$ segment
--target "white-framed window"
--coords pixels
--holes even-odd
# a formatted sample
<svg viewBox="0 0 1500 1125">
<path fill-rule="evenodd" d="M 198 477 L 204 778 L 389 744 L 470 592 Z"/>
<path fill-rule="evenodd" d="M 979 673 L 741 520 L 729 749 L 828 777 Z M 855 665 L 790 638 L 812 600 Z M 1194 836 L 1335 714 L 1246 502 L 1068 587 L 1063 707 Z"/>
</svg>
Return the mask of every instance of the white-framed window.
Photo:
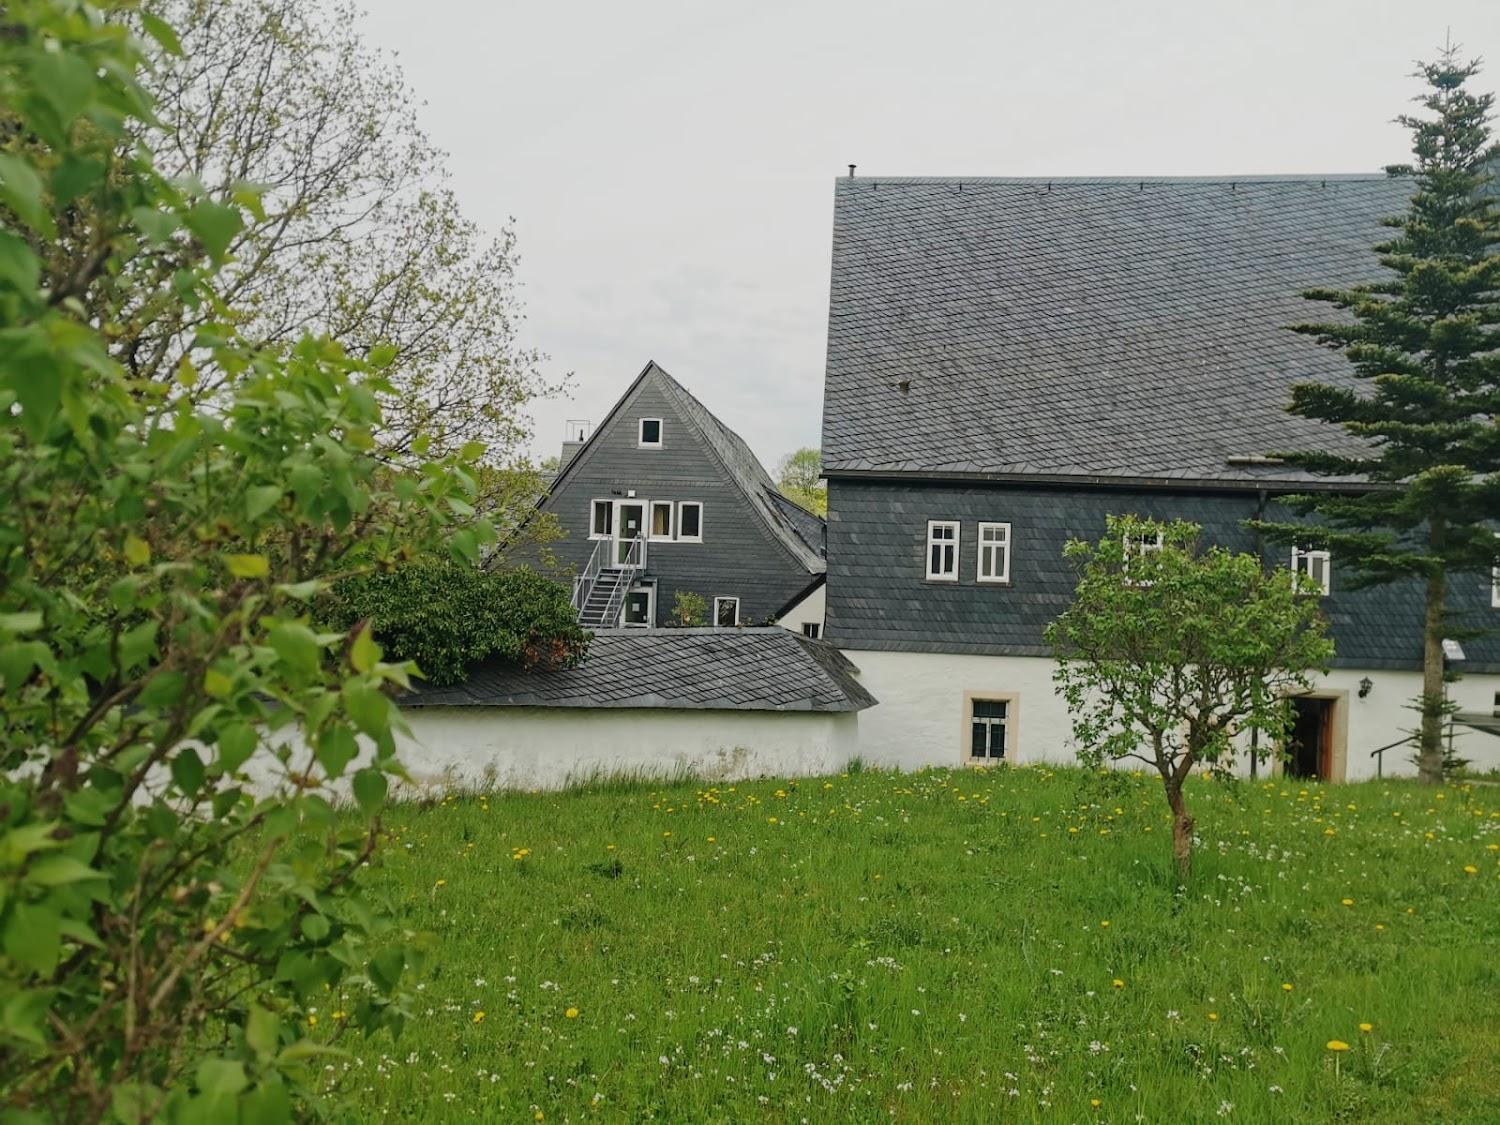
<svg viewBox="0 0 1500 1125">
<path fill-rule="evenodd" d="M 674 504 L 669 501 L 653 501 L 650 505 L 649 529 L 648 536 L 649 540 L 669 540 L 673 539 L 674 515 Z"/>
<path fill-rule="evenodd" d="M 653 628 L 655 624 L 655 583 L 644 583 L 627 593 L 622 610 L 621 626 L 629 628 Z"/>
<path fill-rule="evenodd" d="M 1002 762 L 1006 759 L 1011 718 L 1011 701 L 1006 699 L 971 698 L 969 702 L 969 761 L 976 763 Z"/>
<path fill-rule="evenodd" d="M 1500 608 L 1500 565 L 1492 567 L 1491 604 L 1493 608 Z M 1495 532 L 1496 539 L 1500 539 L 1500 532 Z M 1497 706 L 1496 714 L 1500 714 L 1500 706 Z"/>
<path fill-rule="evenodd" d="M 813 622 L 804 622 L 801 627 L 802 634 L 811 639 L 819 639 L 821 635 L 821 624 Z"/>
<path fill-rule="evenodd" d="M 1161 528 L 1148 524 L 1136 533 L 1126 533 L 1123 538 L 1124 571 L 1126 584 L 1146 586 L 1152 585 L 1148 579 L 1131 579 L 1130 572 L 1132 560 L 1143 559 L 1149 553 L 1162 551 L 1164 544 L 1164 532 Z"/>
<path fill-rule="evenodd" d="M 594 499 L 591 506 L 590 539 L 603 539 L 612 537 L 613 531 L 613 523 L 614 501 L 604 499 Z"/>
<path fill-rule="evenodd" d="M 663 421 L 659 418 L 641 418 L 639 422 L 638 439 L 638 448 L 661 448 L 663 444 Z"/>
<path fill-rule="evenodd" d="M 960 524 L 956 521 L 929 521 L 927 525 L 926 558 L 925 578 L 931 581 L 958 581 L 958 566 L 960 539 Z"/>
<path fill-rule="evenodd" d="M 713 601 L 713 620 L 716 627 L 725 628 L 738 626 L 740 622 L 739 616 L 740 602 L 739 597 L 716 596 Z"/>
<path fill-rule="evenodd" d="M 977 551 L 977 581 L 981 583 L 1009 583 L 1011 528 L 1010 523 L 982 522 L 978 526 Z"/>
<path fill-rule="evenodd" d="M 1329 550 L 1306 550 L 1293 546 L 1291 558 L 1291 568 L 1311 581 L 1303 585 L 1311 585 L 1314 591 L 1326 596 L 1331 590 L 1331 556 Z"/>
<path fill-rule="evenodd" d="M 677 537 L 680 542 L 703 542 L 702 525 L 703 506 L 699 501 L 682 501 L 678 503 L 677 520 Z"/>
</svg>

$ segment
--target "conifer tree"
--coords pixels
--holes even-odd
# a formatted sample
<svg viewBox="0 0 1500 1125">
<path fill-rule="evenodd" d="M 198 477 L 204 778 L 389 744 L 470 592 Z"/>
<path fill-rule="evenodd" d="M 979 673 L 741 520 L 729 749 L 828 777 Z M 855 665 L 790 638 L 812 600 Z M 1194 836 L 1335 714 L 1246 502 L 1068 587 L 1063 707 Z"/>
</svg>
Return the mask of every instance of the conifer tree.
<svg viewBox="0 0 1500 1125">
<path fill-rule="evenodd" d="M 1292 497 L 1292 510 L 1315 517 L 1314 524 L 1260 524 L 1273 538 L 1324 547 L 1353 568 L 1355 586 L 1417 581 L 1425 588 L 1419 770 L 1425 782 L 1441 781 L 1443 760 L 1441 729 L 1446 714 L 1443 639 L 1449 634 L 1449 585 L 1457 574 L 1487 574 L 1497 562 L 1496 518 L 1500 513 L 1500 228 L 1494 173 L 1500 157 L 1489 128 L 1494 96 L 1469 89 L 1480 63 L 1463 61 L 1451 45 L 1417 72 L 1428 88 L 1415 101 L 1428 112 L 1398 118 L 1412 133 L 1415 163 L 1387 170 L 1413 177 L 1414 190 L 1405 215 L 1387 220 L 1395 235 L 1373 249 L 1386 272 L 1380 281 L 1347 289 L 1317 289 L 1304 294 L 1345 314 L 1334 321 L 1293 327 L 1347 358 L 1360 386 L 1305 383 L 1292 388 L 1291 413 L 1340 426 L 1366 444 L 1365 452 L 1301 451 L 1277 454 L 1288 463 L 1320 475 L 1353 479 L 1373 488 Z"/>
</svg>

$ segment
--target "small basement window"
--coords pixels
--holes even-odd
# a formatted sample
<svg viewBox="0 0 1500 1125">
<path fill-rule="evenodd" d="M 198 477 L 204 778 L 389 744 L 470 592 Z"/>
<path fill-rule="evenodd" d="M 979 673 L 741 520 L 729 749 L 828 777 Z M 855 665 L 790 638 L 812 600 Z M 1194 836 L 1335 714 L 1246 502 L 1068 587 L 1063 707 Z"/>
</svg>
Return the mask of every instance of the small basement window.
<svg viewBox="0 0 1500 1125">
<path fill-rule="evenodd" d="M 972 699 L 970 703 L 970 734 L 969 753 L 970 761 L 978 763 L 998 762 L 1006 760 L 1008 729 L 1010 718 L 1010 701 L 995 699 Z"/>
<path fill-rule="evenodd" d="M 714 623 L 716 627 L 724 628 L 737 627 L 740 622 L 739 616 L 740 602 L 739 597 L 715 597 L 713 605 Z"/>
<path fill-rule="evenodd" d="M 593 500 L 592 507 L 590 538 L 596 539 L 612 537 L 613 521 L 613 502 L 609 500 Z"/>
<path fill-rule="evenodd" d="M 1300 575 L 1304 576 L 1303 592 L 1325 596 L 1331 592 L 1331 553 L 1326 550 L 1305 550 L 1293 547 L 1291 568 Z"/>
<path fill-rule="evenodd" d="M 702 503 L 693 501 L 683 501 L 678 504 L 678 541 L 702 542 Z"/>
<path fill-rule="evenodd" d="M 808 622 L 802 624 L 801 629 L 804 636 L 813 639 L 819 639 L 821 635 L 821 625 L 818 623 Z"/>
<path fill-rule="evenodd" d="M 663 424 L 660 418 L 642 418 L 639 422 L 639 431 L 638 446 L 642 448 L 660 448 L 663 444 Z"/>
<path fill-rule="evenodd" d="M 931 581 L 958 581 L 958 553 L 960 538 L 960 524 L 956 521 L 928 521 L 925 578 Z"/>
<path fill-rule="evenodd" d="M 978 550 L 977 581 L 981 583 L 1009 583 L 1010 544 L 1010 523 L 979 523 L 978 528 Z"/>
<path fill-rule="evenodd" d="M 671 540 L 673 536 L 673 522 L 674 506 L 672 502 L 666 501 L 652 501 L 651 506 L 651 512 L 649 538 L 653 540 Z"/>
</svg>

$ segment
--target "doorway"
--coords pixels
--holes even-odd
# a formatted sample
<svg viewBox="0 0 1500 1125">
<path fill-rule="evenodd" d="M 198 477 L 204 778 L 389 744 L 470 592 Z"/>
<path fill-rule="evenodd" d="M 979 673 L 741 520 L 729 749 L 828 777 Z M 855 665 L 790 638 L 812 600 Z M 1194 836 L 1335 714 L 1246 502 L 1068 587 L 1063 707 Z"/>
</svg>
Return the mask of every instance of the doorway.
<svg viewBox="0 0 1500 1125">
<path fill-rule="evenodd" d="M 645 501 L 617 501 L 615 525 L 615 566 L 643 566 L 643 560 L 639 559 L 631 562 L 630 553 L 634 541 L 644 536 L 646 506 Z"/>
<path fill-rule="evenodd" d="M 1333 779 L 1334 708 L 1337 701 L 1329 698 L 1297 697 L 1292 700 L 1293 716 L 1286 743 L 1285 775 L 1290 778 L 1328 781 Z"/>
</svg>

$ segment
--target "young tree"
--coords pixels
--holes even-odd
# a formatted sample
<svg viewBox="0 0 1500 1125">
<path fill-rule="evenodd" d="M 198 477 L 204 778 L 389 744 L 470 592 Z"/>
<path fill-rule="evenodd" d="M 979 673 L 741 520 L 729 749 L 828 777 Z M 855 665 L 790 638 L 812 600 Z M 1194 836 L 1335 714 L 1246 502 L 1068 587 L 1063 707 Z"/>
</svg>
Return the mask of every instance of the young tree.
<svg viewBox="0 0 1500 1125">
<path fill-rule="evenodd" d="M 814 448 L 803 448 L 783 457 L 778 467 L 778 486 L 783 495 L 816 514 L 827 516 L 827 485 L 821 478 L 821 455 L 819 450 Z"/>
<path fill-rule="evenodd" d="M 229 201 L 161 174 L 131 136 L 151 114 L 138 43 L 85 0 L 25 0 L 0 7 L 0 101 L 9 128 L 0 158 L 0 1117 L 19 1120 L 285 1120 L 311 1117 L 320 1057 L 340 1035 L 400 1029 L 410 1007 L 406 984 L 427 946 L 362 890 L 362 869 L 376 845 L 400 719 L 388 696 L 414 669 L 385 661 L 366 623 L 335 629 L 322 609 L 335 582 L 450 548 L 472 566 L 492 531 L 471 513 L 479 446 L 399 473 L 375 455 L 389 348 L 356 361 L 333 341 L 305 336 L 276 348 L 242 341 L 217 268 L 255 195 L 231 184 Z M 176 386 L 135 374 L 111 353 L 112 324 L 95 320 L 80 295 L 130 279 L 127 303 L 193 326 L 192 361 L 172 368 Z M 162 277 L 130 269 L 146 254 L 192 238 L 206 251 Z M 234 376 L 209 409 L 188 393 L 208 367 Z M 163 49 L 176 49 L 172 28 L 152 18 L 142 24 Z M 335 816 L 335 792 L 351 793 L 362 816 Z M 64 251 L 80 213 L 88 216 L 88 235 Z"/>
<path fill-rule="evenodd" d="M 1271 538 L 1328 548 L 1355 574 L 1354 585 L 1420 581 L 1425 595 L 1419 767 L 1422 779 L 1435 784 L 1443 777 L 1442 725 L 1446 710 L 1442 640 L 1450 633 L 1448 594 L 1453 575 L 1486 573 L 1498 563 L 1494 523 L 1500 512 L 1500 264 L 1500 221 L 1491 174 L 1500 155 L 1488 128 L 1493 98 L 1468 89 L 1479 64 L 1462 62 L 1452 47 L 1419 70 L 1429 89 L 1417 100 L 1429 114 L 1399 118 L 1412 131 L 1415 166 L 1390 169 L 1414 177 L 1414 192 L 1405 215 L 1388 221 L 1396 235 L 1373 250 L 1387 274 L 1379 281 L 1345 290 L 1317 289 L 1305 295 L 1347 314 L 1339 320 L 1294 327 L 1345 356 L 1362 387 L 1311 383 L 1294 386 L 1290 411 L 1340 427 L 1364 442 L 1364 451 L 1299 450 L 1276 454 L 1291 466 L 1377 485 L 1369 491 L 1322 492 L 1289 499 L 1294 511 L 1317 516 L 1316 523 L 1258 524 Z"/>
<path fill-rule="evenodd" d="M 1080 760 L 1093 764 L 1136 758 L 1159 773 L 1172 815 L 1173 852 L 1181 879 L 1189 878 L 1194 821 L 1185 804 L 1183 785 L 1196 765 L 1220 771 L 1230 768 L 1246 735 L 1259 730 L 1270 744 L 1282 738 L 1290 706 L 1288 697 L 1310 686 L 1309 671 L 1326 668 L 1334 652 L 1315 598 L 1299 594 L 1297 583 L 1306 580 L 1286 569 L 1265 570 L 1257 557 L 1216 547 L 1200 549 L 1197 525 L 1181 522 L 1161 524 L 1130 517 L 1110 517 L 1105 536 L 1096 544 L 1072 540 L 1064 550 L 1080 575 L 1073 602 L 1046 630 L 1059 664 L 1054 677 L 1071 711 Z"/>
</svg>

